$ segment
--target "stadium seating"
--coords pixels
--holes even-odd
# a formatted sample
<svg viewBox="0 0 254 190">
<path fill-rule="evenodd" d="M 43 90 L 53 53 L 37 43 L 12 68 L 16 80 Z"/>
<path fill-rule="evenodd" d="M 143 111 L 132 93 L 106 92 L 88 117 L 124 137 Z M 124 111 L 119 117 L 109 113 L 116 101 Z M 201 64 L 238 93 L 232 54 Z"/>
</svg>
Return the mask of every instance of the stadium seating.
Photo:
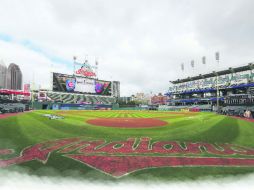
<svg viewBox="0 0 254 190">
<path fill-rule="evenodd" d="M 174 106 L 160 105 L 158 109 L 158 110 L 165 111 L 175 111 L 188 110 L 193 111 L 191 110 L 195 111 L 193 110 L 198 111 L 212 111 L 211 105 L 207 104 L 205 105 L 184 105 Z"/>
<path fill-rule="evenodd" d="M 239 116 L 243 117 L 243 115 L 246 110 L 251 110 L 249 111 L 254 112 L 254 106 L 244 106 L 238 105 L 240 106 L 226 106 L 222 108 L 221 113 L 225 115 L 230 115 Z"/>
<path fill-rule="evenodd" d="M 84 96 L 82 95 L 77 95 L 76 102 L 77 103 L 81 103 L 85 101 L 84 98 Z"/>
<path fill-rule="evenodd" d="M 64 103 L 73 104 L 71 103 L 76 103 L 75 100 L 75 98 L 73 94 L 68 94 L 66 98 L 66 99 L 63 100 Z"/>
<path fill-rule="evenodd" d="M 48 92 L 47 95 L 51 100 L 57 102 L 62 101 L 60 95 L 61 94 L 56 93 L 52 93 Z"/>
<path fill-rule="evenodd" d="M 60 102 L 69 104 L 80 103 L 98 104 L 106 104 L 106 105 L 115 103 L 116 101 L 117 100 L 113 97 L 109 96 L 100 96 L 90 95 L 78 94 L 66 93 L 62 93 L 48 92 L 47 95 L 49 99 L 53 102 Z"/>
<path fill-rule="evenodd" d="M 26 105 L 21 103 L 1 103 L 0 106 L 0 114 L 9 113 L 13 113 L 22 112 L 26 110 L 27 110 Z"/>
</svg>

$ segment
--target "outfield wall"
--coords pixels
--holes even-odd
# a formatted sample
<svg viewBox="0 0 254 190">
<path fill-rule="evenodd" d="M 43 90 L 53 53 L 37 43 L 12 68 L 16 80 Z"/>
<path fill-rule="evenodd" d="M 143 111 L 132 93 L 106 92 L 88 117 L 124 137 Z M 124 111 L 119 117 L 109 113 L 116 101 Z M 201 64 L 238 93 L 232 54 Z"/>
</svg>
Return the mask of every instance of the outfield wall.
<svg viewBox="0 0 254 190">
<path fill-rule="evenodd" d="M 52 109 L 55 110 L 55 109 L 66 110 L 103 110 L 107 109 L 110 110 L 112 109 L 112 105 L 96 104 L 59 104 L 61 105 L 57 104 L 53 104 L 53 105 Z"/>
<path fill-rule="evenodd" d="M 147 109 L 140 107 L 120 107 L 116 108 L 113 108 L 113 110 L 147 110 Z"/>
<path fill-rule="evenodd" d="M 53 110 L 103 110 L 107 109 L 111 110 L 112 109 L 112 105 L 98 104 L 65 104 L 61 103 L 43 102 L 34 102 L 30 105 L 33 109 L 38 110 L 44 110 L 42 109 L 48 110 L 52 109 Z"/>
</svg>

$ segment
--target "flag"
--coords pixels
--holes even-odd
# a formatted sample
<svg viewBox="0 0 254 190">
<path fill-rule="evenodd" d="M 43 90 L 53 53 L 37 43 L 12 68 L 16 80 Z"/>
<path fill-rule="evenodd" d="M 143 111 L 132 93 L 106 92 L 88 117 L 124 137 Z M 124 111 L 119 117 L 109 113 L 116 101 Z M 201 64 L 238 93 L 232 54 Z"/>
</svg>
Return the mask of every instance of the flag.
<svg viewBox="0 0 254 190">
<path fill-rule="evenodd" d="M 191 67 L 194 68 L 194 60 L 191 60 Z"/>
<path fill-rule="evenodd" d="M 204 55 L 202 58 L 202 64 L 206 64 L 206 57 Z"/>
<path fill-rule="evenodd" d="M 184 63 L 182 63 L 181 66 L 181 70 L 184 71 Z"/>
</svg>

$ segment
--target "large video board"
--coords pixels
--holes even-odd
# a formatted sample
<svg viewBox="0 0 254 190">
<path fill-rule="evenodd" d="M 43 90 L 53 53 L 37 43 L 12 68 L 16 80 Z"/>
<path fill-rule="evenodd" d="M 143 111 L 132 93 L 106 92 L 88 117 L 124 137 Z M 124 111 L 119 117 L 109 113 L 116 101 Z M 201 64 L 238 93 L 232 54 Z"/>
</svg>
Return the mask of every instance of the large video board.
<svg viewBox="0 0 254 190">
<path fill-rule="evenodd" d="M 88 78 L 70 75 L 63 74 L 59 73 L 53 73 L 53 91 L 64 92 L 81 93 L 88 94 L 107 95 L 111 95 L 111 83 L 110 81 L 106 81 Z"/>
</svg>

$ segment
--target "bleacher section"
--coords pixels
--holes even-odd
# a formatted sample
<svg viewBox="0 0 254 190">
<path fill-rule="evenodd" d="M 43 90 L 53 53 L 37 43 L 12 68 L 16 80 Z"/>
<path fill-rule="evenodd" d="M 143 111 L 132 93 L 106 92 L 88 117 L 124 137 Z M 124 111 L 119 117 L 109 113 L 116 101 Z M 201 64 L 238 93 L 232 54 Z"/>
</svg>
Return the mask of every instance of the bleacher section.
<svg viewBox="0 0 254 190">
<path fill-rule="evenodd" d="M 252 94 L 234 94 L 227 96 L 225 99 L 225 107 L 224 107 L 219 111 L 223 114 L 227 115 L 244 116 L 245 111 L 250 110 L 253 116 L 254 114 L 254 95 Z"/>
<path fill-rule="evenodd" d="M 26 110 L 27 110 L 27 106 L 25 104 L 19 103 L 3 103 L 5 104 L 0 104 L 0 114 L 9 113 L 13 113 L 22 112 Z"/>
<path fill-rule="evenodd" d="M 29 105 L 28 101 L 24 100 L 15 100 L 17 99 L 13 100 L 9 98 L 11 97 L 7 95 L 0 95 L 0 114 L 9 113 L 13 113 L 22 112 L 28 110 L 29 110 Z"/>
<path fill-rule="evenodd" d="M 60 95 L 61 94 L 55 93 L 49 93 L 51 92 L 47 93 L 47 96 L 52 100 L 56 102 L 61 102 L 62 101 Z"/>
<path fill-rule="evenodd" d="M 182 110 L 191 111 L 212 111 L 212 105 L 211 105 L 207 104 L 209 105 L 194 105 L 188 106 L 184 105 L 180 106 L 176 106 L 160 105 L 158 108 L 158 110 L 163 111 L 184 111 Z"/>
<path fill-rule="evenodd" d="M 252 111 L 251 112 L 253 117 L 254 113 L 254 106 L 225 106 L 227 107 L 223 107 L 220 112 L 222 114 L 227 115 L 231 115 L 243 117 L 246 110 Z"/>
<path fill-rule="evenodd" d="M 97 96 L 80 94 L 62 93 L 51 92 L 47 92 L 47 101 L 63 103 L 70 104 L 82 103 L 87 104 L 103 104 L 107 105 L 112 104 L 116 102 L 116 100 L 114 97 L 108 96 Z"/>
<path fill-rule="evenodd" d="M 254 103 L 254 63 L 249 63 L 248 65 L 240 67 L 234 68 L 230 68 L 226 70 L 218 71 L 214 71 L 210 73 L 197 75 L 198 76 L 188 77 L 183 79 L 179 79 L 171 82 L 173 84 L 169 87 L 169 91 L 165 94 L 169 97 L 168 103 L 168 107 L 163 109 L 179 110 L 184 109 L 194 110 L 209 111 L 207 110 L 220 112 L 226 114 L 234 114 L 241 115 L 244 111 L 253 111 Z"/>
</svg>

